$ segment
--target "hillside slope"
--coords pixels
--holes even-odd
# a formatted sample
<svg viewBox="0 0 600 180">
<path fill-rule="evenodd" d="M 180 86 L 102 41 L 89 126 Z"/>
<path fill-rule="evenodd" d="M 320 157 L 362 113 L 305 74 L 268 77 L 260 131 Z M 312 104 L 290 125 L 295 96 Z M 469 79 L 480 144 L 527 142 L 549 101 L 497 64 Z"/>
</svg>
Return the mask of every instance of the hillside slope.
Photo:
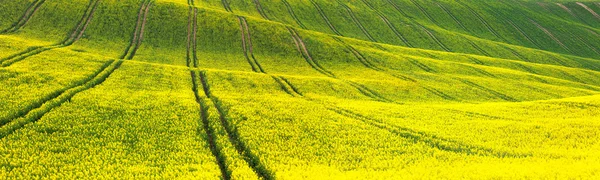
<svg viewBox="0 0 600 180">
<path fill-rule="evenodd" d="M 600 3 L 592 1 L 526 1 L 520 0 L 483 1 L 419 0 L 132 0 L 0 0 L 0 156 L 0 178 L 84 178 L 281 179 L 516 179 L 595 179 L 600 175 L 600 42 Z"/>
</svg>

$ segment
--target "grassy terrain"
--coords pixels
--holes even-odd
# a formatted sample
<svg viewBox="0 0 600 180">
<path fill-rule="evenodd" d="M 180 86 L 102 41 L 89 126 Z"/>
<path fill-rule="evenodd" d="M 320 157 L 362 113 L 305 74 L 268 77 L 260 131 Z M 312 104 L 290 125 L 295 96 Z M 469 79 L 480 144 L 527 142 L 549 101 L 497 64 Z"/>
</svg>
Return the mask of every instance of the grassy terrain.
<svg viewBox="0 0 600 180">
<path fill-rule="evenodd" d="M 78 0 L 68 1 L 24 0 L 0 0 L 0 158 L 0 177 L 10 179 L 52 178 L 69 179 L 90 178 L 181 179 L 445 179 L 595 179 L 600 177 L 600 78 L 600 2 L 558 0 L 552 1 L 509 0 L 503 1 L 399 0 L 187 0 Z"/>
</svg>

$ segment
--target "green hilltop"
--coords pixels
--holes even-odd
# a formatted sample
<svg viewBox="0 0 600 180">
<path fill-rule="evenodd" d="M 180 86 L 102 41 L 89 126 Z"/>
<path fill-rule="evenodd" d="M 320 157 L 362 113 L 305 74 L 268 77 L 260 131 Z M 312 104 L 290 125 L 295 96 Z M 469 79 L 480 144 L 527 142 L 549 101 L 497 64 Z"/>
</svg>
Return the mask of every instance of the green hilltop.
<svg viewBox="0 0 600 180">
<path fill-rule="evenodd" d="M 600 179 L 600 11 L 600 1 L 538 0 L 205 0 L 0 0 L 0 162 L 0 179 L 79 179 L 83 178 L 164 179 L 570 179 Z"/>
</svg>

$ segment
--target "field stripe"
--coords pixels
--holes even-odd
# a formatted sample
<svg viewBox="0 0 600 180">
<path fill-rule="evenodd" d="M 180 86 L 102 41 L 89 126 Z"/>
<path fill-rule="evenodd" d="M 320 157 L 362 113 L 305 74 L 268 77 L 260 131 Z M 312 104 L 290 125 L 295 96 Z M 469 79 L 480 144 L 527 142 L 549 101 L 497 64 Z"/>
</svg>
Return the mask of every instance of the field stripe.
<svg viewBox="0 0 600 180">
<path fill-rule="evenodd" d="M 462 82 L 470 86 L 481 90 L 489 93 L 493 95 L 506 101 L 513 102 L 518 102 L 520 101 L 516 99 L 507 95 L 501 93 L 497 91 L 487 88 L 467 80 L 461 79 L 459 80 Z"/>
<path fill-rule="evenodd" d="M 12 24 L 12 26 L 8 28 L 1 31 L 0 30 L 0 34 L 6 33 L 10 33 L 15 32 L 22 28 L 38 10 L 45 1 L 46 0 L 39 0 L 32 2 L 30 6 L 27 9 L 19 20 L 19 21 L 16 22 Z"/>
<path fill-rule="evenodd" d="M 417 1 L 413 0 L 409 0 L 427 17 L 427 18 L 435 24 L 437 25 L 439 23 L 422 7 Z"/>
<path fill-rule="evenodd" d="M 0 67 L 6 67 L 23 60 L 27 58 L 41 53 L 50 50 L 69 46 L 73 44 L 78 40 L 79 40 L 87 28 L 87 27 L 93 18 L 94 13 L 100 1 L 101 0 L 90 0 L 88 7 L 81 20 L 71 35 L 64 40 L 58 43 L 51 45 L 47 46 L 43 46 L 31 47 L 23 51 L 9 56 L 4 58 L 0 59 Z"/>
<path fill-rule="evenodd" d="M 581 38 L 582 37 L 576 36 L 575 37 L 579 42 L 583 44 L 588 48 L 593 51 L 598 55 L 600 55 L 600 52 L 595 47 L 590 45 L 591 44 L 586 43 L 586 41 Z"/>
<path fill-rule="evenodd" d="M 542 26 L 535 21 L 531 19 L 529 19 L 531 23 L 532 23 L 541 30 L 552 39 L 568 52 L 570 53 L 574 53 L 556 37 L 547 29 Z"/>
<path fill-rule="evenodd" d="M 344 4 L 338 0 L 336 0 L 347 12 L 357 27 L 359 27 L 364 34 L 373 42 L 377 42 L 367 30 L 362 24 L 351 9 L 345 4 Z"/>
<path fill-rule="evenodd" d="M 576 2 L 576 4 L 577 4 L 585 9 L 589 12 L 595 17 L 599 20 L 600 20 L 600 15 L 597 14 L 594 10 L 590 8 L 586 5 L 580 2 Z"/>
<path fill-rule="evenodd" d="M 219 115 L 219 119 L 228 136 L 231 143 L 237 151 L 244 159 L 258 176 L 263 179 L 269 180 L 270 179 L 274 179 L 273 174 L 261 161 L 259 157 L 252 152 L 245 143 L 241 139 L 237 127 L 230 123 L 228 119 L 228 110 L 224 108 L 221 101 L 215 96 L 211 93 L 206 74 L 203 71 L 198 74 L 200 76 L 204 92 L 207 97 L 212 100 L 213 104 L 217 108 Z"/>
<path fill-rule="evenodd" d="M 267 16 L 267 15 L 259 0 L 253 0 L 253 1 L 255 5 L 257 10 L 264 19 L 269 20 L 270 20 L 269 16 Z"/>
<path fill-rule="evenodd" d="M 243 17 L 239 16 L 238 17 L 241 34 L 242 42 L 242 47 L 244 56 L 247 61 L 251 67 L 254 72 L 260 72 L 258 73 L 264 72 L 261 67 L 260 69 L 256 63 L 255 65 L 255 61 L 251 59 L 249 55 L 248 56 L 249 50 L 251 53 L 252 46 L 250 45 L 250 41 L 248 37 L 246 36 L 250 36 L 250 35 L 245 24 L 244 25 L 245 20 Z"/>
<path fill-rule="evenodd" d="M 293 10 L 292 6 L 286 1 L 288 0 L 282 0 L 282 1 L 286 7 L 288 11 L 293 18 L 300 27 L 304 29 L 307 29 L 305 25 L 302 23 Z"/>
<path fill-rule="evenodd" d="M 14 119 L 0 127 L 0 139 L 6 137 L 27 124 L 36 122 L 53 109 L 60 106 L 64 103 L 68 101 L 73 97 L 80 92 L 87 90 L 96 86 L 104 82 L 115 70 L 119 68 L 123 61 L 119 60 L 112 60 L 103 66 L 98 72 L 82 83 L 58 93 L 57 93 L 47 100 L 42 103 L 37 107 L 28 111 L 21 116 L 16 119 Z"/>
<path fill-rule="evenodd" d="M 231 179 L 231 170 L 227 168 L 226 162 L 226 158 L 224 157 L 224 153 L 219 150 L 223 149 L 219 147 L 216 143 L 215 130 L 210 126 L 208 118 L 208 107 L 204 99 L 200 97 L 198 89 L 198 84 L 196 71 L 190 70 L 190 74 L 192 82 L 192 90 L 194 94 L 196 103 L 199 105 L 200 110 L 201 120 L 199 124 L 202 124 L 202 128 L 207 136 L 207 141 L 212 154 L 216 159 L 217 164 L 221 172 L 221 177 L 226 180 Z M 194 5 L 194 0 L 188 0 L 189 9 L 187 44 L 187 57 L 186 55 L 187 66 L 191 68 L 198 66 L 196 54 L 196 45 L 197 19 L 198 9 Z M 194 61 L 193 66 L 191 62 L 191 61 Z"/>
<path fill-rule="evenodd" d="M 318 12 L 322 17 L 325 21 L 329 27 L 335 34 L 339 36 L 343 36 L 333 25 L 330 21 L 329 19 L 319 5 L 313 0 L 308 0 L 311 2 Z"/>
<path fill-rule="evenodd" d="M 541 46 L 536 43 L 533 39 L 526 34 L 527 33 L 523 31 L 520 27 L 510 20 L 506 19 L 506 20 L 512 27 L 516 29 L 519 34 L 520 34 L 535 46 L 536 46 L 536 47 L 541 49 Z"/>
<path fill-rule="evenodd" d="M 223 3 L 224 9 L 228 12 L 233 13 L 233 12 L 227 0 L 221 0 L 222 5 Z"/>
<path fill-rule="evenodd" d="M 149 6 L 150 0 L 143 0 L 140 6 L 139 13 L 138 11 L 136 25 L 131 39 L 129 44 L 125 51 L 120 57 L 120 59 L 126 59 L 130 53 L 131 48 L 138 42 L 138 34 L 142 21 L 146 7 Z"/>
<path fill-rule="evenodd" d="M 474 48 L 481 53 L 486 56 L 492 57 L 489 53 L 484 50 L 479 46 L 473 42 L 467 39 L 467 40 L 473 48 Z"/>
<path fill-rule="evenodd" d="M 479 21 L 483 24 L 485 25 L 488 30 L 489 31 L 495 36 L 500 39 L 504 41 L 506 41 L 485 19 L 476 11 L 469 6 L 465 3 L 461 1 L 455 1 L 458 3 L 462 5 L 462 6 L 467 8 L 471 13 L 472 14 L 477 17 Z"/>
<path fill-rule="evenodd" d="M 387 123 L 383 120 L 372 118 L 355 113 L 351 111 L 330 105 L 324 105 L 330 110 L 340 115 L 353 119 L 358 120 L 368 125 L 382 129 L 403 138 L 409 139 L 415 143 L 423 143 L 430 147 L 443 151 L 460 154 L 487 156 L 492 156 L 502 158 L 507 157 L 518 158 L 531 156 L 531 154 L 521 154 L 499 151 L 482 147 L 466 144 L 452 140 L 447 139 L 423 132 L 404 127 L 394 125 Z"/>
<path fill-rule="evenodd" d="M 456 24 L 457 24 L 464 30 L 468 32 L 470 31 L 461 23 L 459 19 L 454 16 L 448 9 L 439 3 L 435 2 L 435 4 L 439 7 L 448 15 L 454 20 Z"/>
<path fill-rule="evenodd" d="M 137 51 L 142 43 L 145 27 L 147 20 L 147 16 L 148 14 L 153 1 L 151 0 L 149 0 L 147 4 L 143 13 L 143 19 L 140 25 L 138 34 L 136 35 L 140 37 L 138 37 L 136 42 L 134 42 L 134 47 L 130 54 L 128 55 L 127 59 L 129 60 L 133 59 Z M 137 27 L 136 28 L 137 30 Z"/>
<path fill-rule="evenodd" d="M 380 18 L 392 31 L 407 47 L 414 47 L 404 36 L 403 34 L 399 32 L 393 24 L 392 24 L 384 13 L 382 13 L 375 8 L 368 2 L 365 0 L 361 0 L 364 4 L 377 14 Z"/>
</svg>

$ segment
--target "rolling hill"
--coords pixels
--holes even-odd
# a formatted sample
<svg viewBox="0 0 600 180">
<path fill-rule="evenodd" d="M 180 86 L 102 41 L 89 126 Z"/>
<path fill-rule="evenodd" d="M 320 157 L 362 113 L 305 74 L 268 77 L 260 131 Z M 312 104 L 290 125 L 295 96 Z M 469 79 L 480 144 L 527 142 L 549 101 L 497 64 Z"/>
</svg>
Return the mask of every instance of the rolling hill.
<svg viewBox="0 0 600 180">
<path fill-rule="evenodd" d="M 441 0 L 57 0 L 0 0 L 0 162 L 0 177 L 8 179 L 115 179 L 457 179 L 600 179 L 600 14 L 600 2 L 584 0 L 479 0 L 463 1 Z"/>
</svg>

